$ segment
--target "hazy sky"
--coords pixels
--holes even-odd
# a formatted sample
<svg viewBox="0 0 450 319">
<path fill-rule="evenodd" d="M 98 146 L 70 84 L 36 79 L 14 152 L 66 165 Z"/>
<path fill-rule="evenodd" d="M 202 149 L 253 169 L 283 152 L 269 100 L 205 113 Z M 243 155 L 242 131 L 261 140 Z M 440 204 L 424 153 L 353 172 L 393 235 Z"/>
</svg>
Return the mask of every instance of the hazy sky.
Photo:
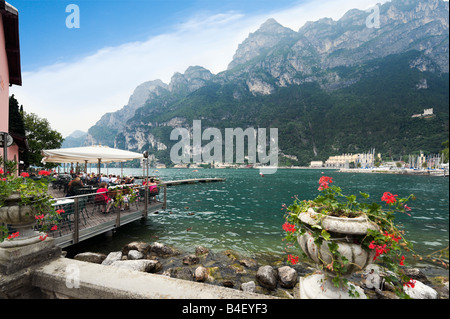
<svg viewBox="0 0 450 319">
<path fill-rule="evenodd" d="M 307 21 L 315 21 L 326 16 L 338 20 L 349 10 L 355 8 L 366 10 L 387 0 L 327 0 L 321 1 L 267 0 L 76 0 L 69 1 L 56 0 L 8 0 L 10 4 L 18 9 L 23 87 L 12 86 L 9 93 L 14 94 L 26 112 L 36 113 L 39 117 L 48 119 L 52 127 L 66 136 L 77 130 L 86 131 L 98 121 L 103 114 L 118 110 L 128 103 L 128 99 L 138 85 L 146 81 L 160 79 L 167 84 L 175 72 L 183 73 L 191 65 L 203 66 L 215 74 L 225 70 L 230 62 L 239 44 L 269 18 L 275 18 L 279 23 L 296 31 Z M 79 10 L 79 28 L 67 28 L 66 19 L 72 25 L 77 22 L 72 17 L 77 13 L 72 9 L 66 12 L 67 5 L 75 4 Z"/>
</svg>

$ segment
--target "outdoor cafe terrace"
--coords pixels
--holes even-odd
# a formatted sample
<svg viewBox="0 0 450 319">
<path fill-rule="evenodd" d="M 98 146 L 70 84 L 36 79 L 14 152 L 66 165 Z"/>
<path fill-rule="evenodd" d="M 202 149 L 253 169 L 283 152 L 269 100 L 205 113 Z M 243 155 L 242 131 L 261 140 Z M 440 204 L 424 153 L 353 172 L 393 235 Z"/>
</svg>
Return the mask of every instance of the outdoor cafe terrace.
<svg viewBox="0 0 450 319">
<path fill-rule="evenodd" d="M 123 188 L 117 187 L 108 189 L 107 196 L 114 199 L 109 213 L 105 214 L 106 208 L 106 204 L 103 202 L 96 201 L 98 187 L 92 186 L 86 186 L 78 188 L 75 192 L 75 196 L 66 197 L 63 185 L 54 182 L 49 185 L 49 193 L 54 199 L 54 205 L 56 209 L 65 211 L 60 214 L 61 218 L 57 229 L 48 233 L 48 236 L 53 237 L 57 245 L 63 248 L 98 235 L 115 229 L 121 226 L 140 219 L 146 219 L 148 214 L 153 214 L 165 208 L 165 204 L 167 185 L 160 185 L 156 192 L 149 192 L 148 187 L 136 185 L 127 185 Z M 125 197 L 128 197 L 128 203 L 126 203 Z"/>
</svg>

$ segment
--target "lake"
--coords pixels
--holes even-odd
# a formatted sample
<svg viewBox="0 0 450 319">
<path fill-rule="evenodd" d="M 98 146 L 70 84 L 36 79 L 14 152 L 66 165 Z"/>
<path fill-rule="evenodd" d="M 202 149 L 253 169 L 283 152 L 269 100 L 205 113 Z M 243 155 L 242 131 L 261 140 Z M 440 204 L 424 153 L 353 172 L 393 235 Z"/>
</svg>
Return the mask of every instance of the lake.
<svg viewBox="0 0 450 319">
<path fill-rule="evenodd" d="M 282 228 L 284 212 L 282 205 L 292 203 L 294 195 L 301 199 L 314 199 L 318 194 L 318 180 L 323 175 L 333 177 L 334 184 L 341 187 L 345 195 L 357 194 L 361 191 L 370 194 L 373 201 L 379 202 L 383 193 L 388 191 L 403 197 L 413 193 L 418 199 L 407 204 L 412 208 L 411 216 L 401 214 L 396 217 L 397 222 L 403 224 L 406 231 L 405 237 L 413 243 L 415 252 L 425 255 L 449 246 L 449 178 L 439 177 L 395 175 L 387 174 L 342 173 L 335 170 L 291 169 L 280 169 L 274 174 L 261 177 L 258 169 L 197 169 L 150 169 L 150 175 L 155 175 L 164 180 L 172 180 L 207 177 L 226 178 L 224 182 L 189 184 L 168 187 L 167 201 L 168 205 L 167 210 L 150 216 L 145 223 L 137 222 L 121 227 L 111 238 L 100 236 L 81 243 L 71 249 L 79 251 L 94 251 L 106 253 L 119 250 L 126 244 L 132 241 L 159 242 L 171 245 L 184 251 L 193 252 L 196 246 L 202 245 L 214 251 L 231 249 L 246 255 L 252 255 L 260 253 L 283 254 L 286 244 L 282 241 L 284 234 Z M 142 175 L 142 169 L 123 169 L 124 175 Z M 120 169 L 108 168 L 109 174 L 120 174 Z"/>
</svg>

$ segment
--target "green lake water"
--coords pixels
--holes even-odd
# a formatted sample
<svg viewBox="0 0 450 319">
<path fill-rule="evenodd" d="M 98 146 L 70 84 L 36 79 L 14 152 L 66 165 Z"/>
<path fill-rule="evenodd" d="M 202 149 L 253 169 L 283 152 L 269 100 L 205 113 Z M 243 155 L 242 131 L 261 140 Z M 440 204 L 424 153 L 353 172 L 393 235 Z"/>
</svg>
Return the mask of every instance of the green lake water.
<svg viewBox="0 0 450 319">
<path fill-rule="evenodd" d="M 318 180 L 323 175 L 333 177 L 334 184 L 341 187 L 346 195 L 357 194 L 361 191 L 370 194 L 373 201 L 379 202 L 383 193 L 388 191 L 403 197 L 413 193 L 418 199 L 407 204 L 412 208 L 411 216 L 401 214 L 396 217 L 397 222 L 403 224 L 406 231 L 405 237 L 413 243 L 415 252 L 425 255 L 449 246 L 449 179 L 444 177 L 410 176 L 384 174 L 342 173 L 332 170 L 280 169 L 274 174 L 261 177 L 257 169 L 198 169 L 197 173 L 192 169 L 152 169 L 149 174 L 158 176 L 163 180 L 171 180 L 206 177 L 226 178 L 224 182 L 190 184 L 168 187 L 168 210 L 149 216 L 146 223 L 136 222 L 122 227 L 110 238 L 99 236 L 81 243 L 72 249 L 83 251 L 94 251 L 106 253 L 119 250 L 126 244 L 132 241 L 159 242 L 174 246 L 184 251 L 193 251 L 197 245 L 202 245 L 214 251 L 231 249 L 246 255 L 253 255 L 261 253 L 282 254 L 286 246 L 282 240 L 285 234 L 282 228 L 284 212 L 281 208 L 283 204 L 290 205 L 295 195 L 300 199 L 314 199 L 318 194 Z M 142 169 L 124 169 L 124 174 L 142 175 Z M 120 173 L 120 169 L 111 169 L 107 170 L 111 174 Z"/>
</svg>

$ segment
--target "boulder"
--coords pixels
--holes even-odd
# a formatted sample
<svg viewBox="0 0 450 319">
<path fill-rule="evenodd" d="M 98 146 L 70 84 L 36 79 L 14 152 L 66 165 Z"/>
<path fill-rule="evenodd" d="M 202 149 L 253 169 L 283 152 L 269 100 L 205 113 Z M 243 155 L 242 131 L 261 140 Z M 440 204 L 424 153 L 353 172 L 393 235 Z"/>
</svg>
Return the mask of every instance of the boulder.
<svg viewBox="0 0 450 319">
<path fill-rule="evenodd" d="M 210 251 L 206 248 L 202 246 L 197 246 L 199 247 L 196 247 L 195 251 L 195 255 L 199 256 L 203 256 L 208 254 L 209 252 Z"/>
<path fill-rule="evenodd" d="M 404 286 L 404 292 L 408 294 L 412 299 L 438 299 L 439 295 L 436 290 L 430 287 L 419 281 L 416 281 L 415 284 L 414 288 L 408 286 Z"/>
<path fill-rule="evenodd" d="M 256 278 L 258 282 L 261 286 L 270 290 L 275 290 L 277 286 L 277 280 L 276 273 L 272 266 L 268 265 L 267 266 L 263 266 L 258 269 L 256 276 Z"/>
<path fill-rule="evenodd" d="M 127 256 L 128 260 L 138 260 L 144 258 L 144 254 L 141 252 L 137 250 L 130 250 Z"/>
<path fill-rule="evenodd" d="M 251 282 L 243 283 L 241 285 L 241 290 L 245 292 L 255 293 L 256 291 L 256 285 L 254 281 L 249 281 Z"/>
<path fill-rule="evenodd" d="M 106 259 L 106 255 L 105 254 L 90 252 L 84 252 L 86 253 L 81 253 L 76 255 L 74 258 L 76 260 L 87 262 L 95 263 L 100 264 Z"/>
<path fill-rule="evenodd" d="M 194 265 L 199 263 L 200 261 L 199 257 L 196 256 L 192 254 L 188 255 L 183 258 L 183 264 L 190 265 Z"/>
<path fill-rule="evenodd" d="M 242 259 L 241 261 L 240 259 L 240 264 L 247 268 L 256 268 L 258 264 L 256 260 L 254 259 Z"/>
<path fill-rule="evenodd" d="M 112 252 L 108 254 L 106 258 L 102 263 L 102 265 L 111 265 L 113 262 L 121 260 L 122 256 L 122 252 L 120 251 L 116 252 Z"/>
<path fill-rule="evenodd" d="M 162 264 L 155 260 L 146 260 L 140 259 L 142 260 L 127 260 L 123 261 L 123 260 L 112 262 L 111 266 L 137 271 L 152 273 L 154 273 L 158 272 L 162 270 Z"/>
<path fill-rule="evenodd" d="M 177 254 L 177 252 L 172 248 L 164 244 L 159 243 L 155 242 L 151 247 L 151 249 L 150 251 L 152 255 L 155 255 L 159 257 L 167 257 L 172 256 Z"/>
<path fill-rule="evenodd" d="M 207 268 L 203 267 L 204 266 L 200 266 L 196 268 L 193 275 L 194 280 L 198 282 L 203 282 L 207 280 L 208 276 L 208 272 Z"/>
<path fill-rule="evenodd" d="M 284 288 L 293 288 L 296 284 L 298 280 L 298 276 L 296 270 L 288 266 L 285 266 L 283 267 L 278 268 L 278 274 L 280 286 Z"/>
<path fill-rule="evenodd" d="M 420 281 L 421 282 L 425 284 L 431 284 L 431 283 L 425 275 L 420 269 L 416 268 L 406 268 L 408 269 L 404 269 L 404 271 L 405 275 L 414 280 Z"/>
<path fill-rule="evenodd" d="M 223 252 L 230 260 L 231 258 L 231 261 L 235 261 L 235 260 L 239 259 L 239 256 L 237 252 L 231 250 L 227 250 Z"/>
<path fill-rule="evenodd" d="M 122 253 L 124 256 L 128 256 L 129 251 L 134 250 L 138 251 L 144 255 L 148 254 L 150 252 L 151 246 L 150 244 L 143 242 L 132 242 L 127 245 L 122 249 Z"/>
</svg>

